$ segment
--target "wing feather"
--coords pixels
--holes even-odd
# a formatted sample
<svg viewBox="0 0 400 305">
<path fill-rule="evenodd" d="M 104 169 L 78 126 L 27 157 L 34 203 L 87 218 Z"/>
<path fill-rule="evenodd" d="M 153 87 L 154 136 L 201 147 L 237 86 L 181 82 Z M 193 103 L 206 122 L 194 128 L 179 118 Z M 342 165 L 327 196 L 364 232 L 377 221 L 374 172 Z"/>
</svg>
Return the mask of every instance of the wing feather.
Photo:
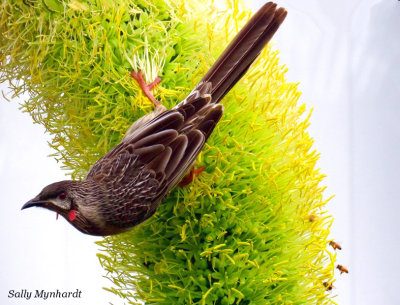
<svg viewBox="0 0 400 305">
<path fill-rule="evenodd" d="M 124 162 L 130 166 L 126 167 L 119 166 L 120 174 L 127 178 L 134 174 L 137 175 L 138 169 L 154 173 L 153 178 L 158 182 L 158 187 L 154 189 L 154 198 L 162 197 L 177 184 L 184 174 L 189 170 L 210 134 L 222 115 L 224 106 L 210 103 L 211 99 L 209 90 L 213 87 L 209 84 L 205 83 L 190 94 L 185 103 L 174 109 L 163 112 L 137 128 L 117 146 L 96 163 L 89 173 L 87 177 L 103 177 L 109 174 L 111 164 L 123 154 Z M 113 173 L 117 175 L 114 163 Z"/>
</svg>

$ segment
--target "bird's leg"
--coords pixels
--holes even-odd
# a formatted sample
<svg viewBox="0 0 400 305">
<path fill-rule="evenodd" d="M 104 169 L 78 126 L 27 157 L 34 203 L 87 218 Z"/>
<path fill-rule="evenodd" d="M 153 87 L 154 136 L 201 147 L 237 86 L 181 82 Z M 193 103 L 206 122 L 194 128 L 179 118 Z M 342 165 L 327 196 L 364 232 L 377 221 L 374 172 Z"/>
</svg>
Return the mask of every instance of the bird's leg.
<svg viewBox="0 0 400 305">
<path fill-rule="evenodd" d="M 178 185 L 179 187 L 183 187 L 193 182 L 196 177 L 200 175 L 200 173 L 204 171 L 205 170 L 205 166 L 203 166 L 196 168 L 193 165 L 189 173 L 185 175 L 179 183 Z"/>
<path fill-rule="evenodd" d="M 136 72 L 132 70 L 131 75 L 138 83 L 146 97 L 153 102 L 154 106 L 156 107 L 160 105 L 160 102 L 156 100 L 152 93 L 151 92 L 152 89 L 161 82 L 161 78 L 160 77 L 156 77 L 156 79 L 152 82 L 148 84 L 146 84 L 146 83 L 141 72 L 141 71 Z"/>
</svg>

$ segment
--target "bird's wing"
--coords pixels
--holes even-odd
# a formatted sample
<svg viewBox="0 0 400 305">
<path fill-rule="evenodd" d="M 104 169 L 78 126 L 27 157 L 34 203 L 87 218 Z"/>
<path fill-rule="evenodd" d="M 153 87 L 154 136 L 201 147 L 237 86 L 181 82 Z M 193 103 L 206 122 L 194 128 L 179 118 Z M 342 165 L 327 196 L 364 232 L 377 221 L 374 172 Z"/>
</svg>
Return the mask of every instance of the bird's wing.
<svg viewBox="0 0 400 305">
<path fill-rule="evenodd" d="M 132 192 L 137 192 L 139 188 L 146 188 L 146 194 L 156 206 L 180 180 L 192 165 L 223 113 L 223 105 L 210 103 L 211 97 L 209 93 L 212 86 L 208 83 L 204 83 L 189 95 L 185 103 L 174 109 L 165 111 L 137 128 L 133 133 L 123 139 L 119 144 L 96 163 L 87 175 L 87 179 L 92 178 L 107 181 L 111 179 L 120 179 L 119 183 L 125 186 L 129 185 L 133 187 Z M 143 180 L 145 176 L 147 181 L 140 184 L 139 175 Z"/>
</svg>

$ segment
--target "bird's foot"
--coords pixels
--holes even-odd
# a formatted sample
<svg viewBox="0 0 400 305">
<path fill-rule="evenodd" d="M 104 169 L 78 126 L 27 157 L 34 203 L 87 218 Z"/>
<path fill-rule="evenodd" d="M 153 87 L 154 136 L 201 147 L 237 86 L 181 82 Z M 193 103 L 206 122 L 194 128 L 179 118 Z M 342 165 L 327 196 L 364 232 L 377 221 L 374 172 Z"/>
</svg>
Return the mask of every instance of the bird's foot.
<svg viewBox="0 0 400 305">
<path fill-rule="evenodd" d="M 205 166 L 203 166 L 196 168 L 193 166 L 188 174 L 185 175 L 179 183 L 178 185 L 179 187 L 183 187 L 193 182 L 196 177 L 200 175 L 200 173 L 204 171 L 205 170 Z"/>
<path fill-rule="evenodd" d="M 161 78 L 160 77 L 156 77 L 156 79 L 152 82 L 148 84 L 146 83 L 142 74 L 141 71 L 136 72 L 132 70 L 131 75 L 138 83 L 146 97 L 153 102 L 154 106 L 156 107 L 160 105 L 160 102 L 157 100 L 155 98 L 151 92 L 151 90 L 161 82 Z"/>
</svg>

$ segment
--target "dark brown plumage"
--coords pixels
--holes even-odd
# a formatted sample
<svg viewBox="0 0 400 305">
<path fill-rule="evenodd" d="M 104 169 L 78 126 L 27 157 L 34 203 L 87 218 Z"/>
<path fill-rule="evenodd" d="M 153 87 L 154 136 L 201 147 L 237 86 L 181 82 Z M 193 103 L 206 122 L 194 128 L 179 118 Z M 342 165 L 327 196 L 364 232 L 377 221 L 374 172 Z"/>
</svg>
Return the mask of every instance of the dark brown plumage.
<svg viewBox="0 0 400 305">
<path fill-rule="evenodd" d="M 61 181 L 45 187 L 39 195 L 24 205 L 23 209 L 33 206 L 45 207 L 62 215 L 81 232 L 93 235 L 107 235 L 121 233 L 144 221 L 154 213 L 161 202 L 190 168 L 223 114 L 223 106 L 218 103 L 246 72 L 286 17 L 286 10 L 282 8 L 276 9 L 276 4 L 269 2 L 256 13 L 236 36 L 201 81 L 186 98 L 173 109 L 167 110 L 162 107 L 157 107 L 154 112 L 140 119 L 132 125 L 121 142 L 98 161 L 91 169 L 84 181 Z"/>
</svg>

